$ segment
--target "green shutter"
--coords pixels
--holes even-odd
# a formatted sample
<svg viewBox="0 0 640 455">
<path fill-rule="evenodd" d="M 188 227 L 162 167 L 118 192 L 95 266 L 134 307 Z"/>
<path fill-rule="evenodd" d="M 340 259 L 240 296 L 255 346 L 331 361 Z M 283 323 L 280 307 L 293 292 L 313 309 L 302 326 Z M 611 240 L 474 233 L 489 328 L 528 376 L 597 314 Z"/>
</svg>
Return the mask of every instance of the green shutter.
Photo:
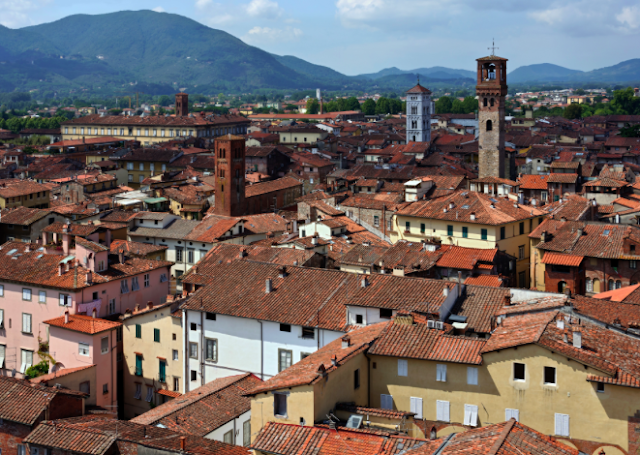
<svg viewBox="0 0 640 455">
<path fill-rule="evenodd" d="M 166 365 L 165 361 L 161 360 L 159 362 L 159 381 L 163 383 L 166 382 Z"/>
<path fill-rule="evenodd" d="M 453 236 L 453 231 L 454 229 L 452 225 L 448 225 L 447 228 L 447 235 L 449 236 Z"/>
<path fill-rule="evenodd" d="M 136 369 L 135 373 L 137 376 L 141 376 L 142 374 L 142 358 L 140 355 L 136 355 Z"/>
<path fill-rule="evenodd" d="M 424 234 L 426 231 L 426 225 L 423 223 L 421 223 L 420 232 Z"/>
<path fill-rule="evenodd" d="M 160 342 L 160 329 L 155 328 L 154 331 L 154 342 Z"/>
<path fill-rule="evenodd" d="M 487 229 L 481 229 L 481 239 L 483 240 L 487 240 L 488 236 L 488 232 Z"/>
<path fill-rule="evenodd" d="M 140 324 L 136 324 L 135 327 L 136 338 L 141 338 L 141 326 Z"/>
</svg>

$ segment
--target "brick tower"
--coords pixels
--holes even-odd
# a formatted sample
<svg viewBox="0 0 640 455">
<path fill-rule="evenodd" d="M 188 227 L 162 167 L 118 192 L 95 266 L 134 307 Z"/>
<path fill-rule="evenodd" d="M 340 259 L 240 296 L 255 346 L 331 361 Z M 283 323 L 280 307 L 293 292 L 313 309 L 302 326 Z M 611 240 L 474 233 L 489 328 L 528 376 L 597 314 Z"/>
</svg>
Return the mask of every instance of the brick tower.
<svg viewBox="0 0 640 455">
<path fill-rule="evenodd" d="M 505 98 L 507 94 L 506 67 L 507 59 L 492 55 L 477 59 L 477 82 L 476 93 L 478 97 L 479 109 L 478 125 L 479 129 L 479 177 L 482 178 L 491 176 L 505 178 L 505 127 L 504 120 Z"/>
<path fill-rule="evenodd" d="M 215 143 L 215 170 L 216 174 L 215 185 L 215 202 L 214 213 L 218 215 L 227 216 L 241 216 L 246 214 L 245 189 L 245 139 L 239 136 L 227 135 L 216 138 Z"/>
<path fill-rule="evenodd" d="M 189 112 L 188 103 L 188 94 L 180 92 L 175 95 L 175 116 L 188 116 Z"/>
</svg>

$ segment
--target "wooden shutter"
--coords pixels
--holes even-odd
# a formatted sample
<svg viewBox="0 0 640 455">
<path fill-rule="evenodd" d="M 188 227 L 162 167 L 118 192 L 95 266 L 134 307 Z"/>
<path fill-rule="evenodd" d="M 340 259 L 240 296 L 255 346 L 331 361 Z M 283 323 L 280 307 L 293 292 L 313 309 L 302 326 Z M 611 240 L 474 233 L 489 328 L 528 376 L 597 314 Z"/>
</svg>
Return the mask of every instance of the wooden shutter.
<svg viewBox="0 0 640 455">
<path fill-rule="evenodd" d="M 410 397 L 410 411 L 415 413 L 415 414 L 414 418 L 421 419 L 423 418 L 422 412 L 423 408 L 423 402 L 422 398 L 416 397 Z"/>
</svg>

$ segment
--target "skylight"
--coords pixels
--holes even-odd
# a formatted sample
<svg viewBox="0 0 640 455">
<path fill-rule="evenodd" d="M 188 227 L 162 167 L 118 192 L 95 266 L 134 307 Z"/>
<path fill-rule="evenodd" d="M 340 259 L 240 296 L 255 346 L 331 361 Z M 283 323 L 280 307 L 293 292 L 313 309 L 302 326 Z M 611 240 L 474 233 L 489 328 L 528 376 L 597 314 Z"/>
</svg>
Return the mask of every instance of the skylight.
<svg viewBox="0 0 640 455">
<path fill-rule="evenodd" d="M 19 250 L 16 249 L 12 249 L 6 254 L 9 256 L 10 256 L 14 254 Z"/>
<path fill-rule="evenodd" d="M 604 236 L 608 236 L 610 234 L 610 230 L 605 230 L 603 233 Z"/>
</svg>

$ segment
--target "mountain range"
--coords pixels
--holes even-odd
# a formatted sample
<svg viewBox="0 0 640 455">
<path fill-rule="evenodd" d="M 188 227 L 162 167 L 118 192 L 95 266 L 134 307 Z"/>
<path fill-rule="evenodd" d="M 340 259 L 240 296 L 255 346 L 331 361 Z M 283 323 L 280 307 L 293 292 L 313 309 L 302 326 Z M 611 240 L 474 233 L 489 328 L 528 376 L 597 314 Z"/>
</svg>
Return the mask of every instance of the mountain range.
<svg viewBox="0 0 640 455">
<path fill-rule="evenodd" d="M 381 89 L 401 90 L 413 84 L 419 76 L 429 86 L 472 86 L 475 82 L 475 71 L 438 67 L 403 70 L 393 67 L 371 74 L 348 76 L 325 66 L 316 65 L 294 56 L 278 56 L 249 45 L 224 31 L 213 29 L 180 15 L 147 11 L 125 11 L 100 15 L 74 15 L 49 23 L 17 29 L 0 26 L 0 91 L 39 89 L 43 91 L 57 90 L 96 93 L 102 91 L 119 92 L 137 91 L 152 94 L 170 94 L 181 88 L 197 93 L 211 93 L 255 90 L 263 88 L 280 89 L 312 89 L 318 87 L 330 90 L 348 89 L 357 90 Z M 640 59 L 633 59 L 610 67 L 584 72 L 546 63 L 519 67 L 507 75 L 510 83 L 602 82 L 615 83 L 640 80 Z"/>
</svg>

